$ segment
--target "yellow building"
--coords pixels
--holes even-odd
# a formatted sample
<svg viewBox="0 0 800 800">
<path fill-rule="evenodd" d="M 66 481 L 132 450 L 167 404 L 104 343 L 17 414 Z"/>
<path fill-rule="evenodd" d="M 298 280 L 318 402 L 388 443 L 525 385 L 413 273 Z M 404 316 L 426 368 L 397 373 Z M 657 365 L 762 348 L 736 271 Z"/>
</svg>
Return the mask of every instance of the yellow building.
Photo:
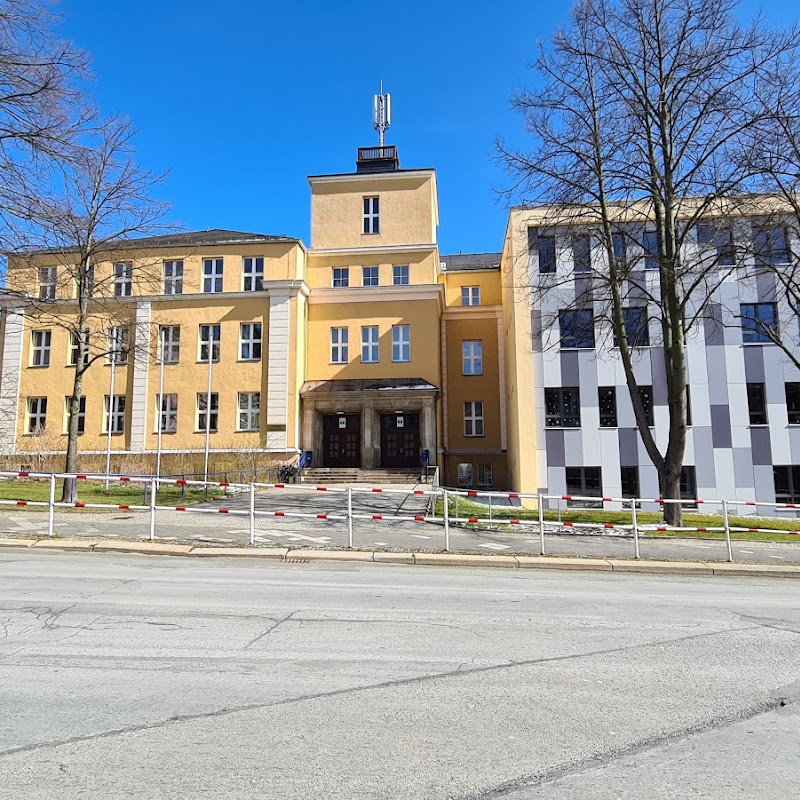
<svg viewBox="0 0 800 800">
<path fill-rule="evenodd" d="M 443 480 L 474 486 L 503 486 L 506 481 L 506 394 L 500 254 L 439 255 L 436 175 L 434 169 L 400 169 L 395 147 L 359 148 L 355 173 L 311 176 L 311 248 L 291 237 L 213 230 L 128 241 L 94 267 L 90 321 L 86 324 L 89 350 L 81 403 L 79 453 L 151 456 L 156 453 L 250 452 L 289 462 L 301 451 L 310 452 L 312 468 L 386 470 L 420 474 L 426 462 L 443 470 Z M 0 376 L 0 445 L 5 456 L 20 456 L 35 450 L 64 451 L 77 352 L 75 270 L 68 254 L 44 252 L 10 263 L 8 286 L 21 299 L 4 303 Z"/>
</svg>

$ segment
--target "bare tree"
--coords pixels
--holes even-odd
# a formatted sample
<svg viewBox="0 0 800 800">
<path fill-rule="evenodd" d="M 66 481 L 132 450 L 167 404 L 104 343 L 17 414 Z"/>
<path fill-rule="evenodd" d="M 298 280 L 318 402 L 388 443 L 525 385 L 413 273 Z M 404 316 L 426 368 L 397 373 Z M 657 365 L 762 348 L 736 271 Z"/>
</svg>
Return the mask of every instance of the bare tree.
<svg viewBox="0 0 800 800">
<path fill-rule="evenodd" d="M 149 359 L 150 347 L 138 353 L 133 345 L 137 339 L 152 342 L 149 330 L 143 338 L 134 331 L 135 296 L 160 293 L 160 276 L 140 255 L 135 237 L 160 233 L 167 205 L 154 199 L 151 192 L 164 177 L 139 168 L 132 155 L 133 130 L 127 120 L 115 118 L 101 126 L 81 152 L 61 168 L 59 185 L 54 192 L 30 200 L 28 242 L 38 245 L 17 257 L 16 270 L 27 266 L 34 281 L 38 270 L 54 269 L 52 290 L 47 283 L 44 291 L 28 296 L 26 312 L 40 325 L 65 329 L 70 335 L 75 370 L 69 409 L 65 472 L 77 472 L 79 407 L 85 373 L 92 365 L 102 359 L 124 362 L 131 357 Z M 65 482 L 64 493 L 69 500 L 74 494 L 74 487 Z"/>
<path fill-rule="evenodd" d="M 550 204 L 541 227 L 564 223 L 587 226 L 606 254 L 565 308 L 583 309 L 590 303 L 607 321 L 607 330 L 616 339 L 639 434 L 660 478 L 664 498 L 678 499 L 686 442 L 686 338 L 705 315 L 711 296 L 733 267 L 724 259 L 686 258 L 687 246 L 700 220 L 737 213 L 739 199 L 760 187 L 760 172 L 744 169 L 740 153 L 746 145 L 767 135 L 774 76 L 792 70 L 800 43 L 797 30 L 778 32 L 767 29 L 759 19 L 744 28 L 734 20 L 734 0 L 581 0 L 574 6 L 569 27 L 557 32 L 549 49 L 542 47 L 536 62 L 543 88 L 517 94 L 513 106 L 523 114 L 534 147 L 522 153 L 499 145 L 499 156 L 516 180 L 510 191 L 532 204 Z M 632 336 L 623 311 L 633 302 L 646 306 L 655 321 L 664 358 L 669 416 L 668 438 L 664 450 L 657 445 L 636 379 Z M 564 294 L 557 281 L 544 276 L 533 288 L 533 303 L 551 293 Z M 664 515 L 671 524 L 681 524 L 680 505 L 667 504 Z M 651 231 L 650 237 L 642 253 L 642 231 Z"/>
<path fill-rule="evenodd" d="M 14 233 L 19 217 L 27 214 L 29 201 L 50 178 L 53 166 L 71 158 L 76 152 L 76 139 L 93 117 L 93 111 L 87 104 L 81 89 L 81 81 L 87 77 L 87 55 L 68 42 L 60 40 L 55 32 L 56 19 L 42 0 L 0 0 L 0 243 L 6 249 L 17 240 Z"/>
</svg>

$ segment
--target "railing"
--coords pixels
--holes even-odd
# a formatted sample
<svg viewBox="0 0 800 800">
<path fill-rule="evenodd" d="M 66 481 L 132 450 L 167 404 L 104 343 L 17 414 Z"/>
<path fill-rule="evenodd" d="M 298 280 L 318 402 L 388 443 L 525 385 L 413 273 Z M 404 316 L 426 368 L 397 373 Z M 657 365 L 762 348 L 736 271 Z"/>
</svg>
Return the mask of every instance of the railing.
<svg viewBox="0 0 800 800">
<path fill-rule="evenodd" d="M 615 530 L 633 538 L 633 558 L 640 558 L 640 535 L 649 532 L 709 532 L 724 533 L 728 561 L 734 561 L 730 534 L 738 532 L 756 532 L 768 534 L 800 534 L 800 519 L 796 530 L 777 528 L 735 526 L 731 524 L 730 510 L 735 508 L 786 510 L 800 513 L 800 504 L 719 499 L 672 500 L 663 498 L 624 498 L 448 489 L 436 485 L 436 479 L 431 487 L 406 489 L 363 486 L 331 486 L 269 482 L 245 482 L 213 481 L 167 476 L 129 476 L 98 474 L 16 472 L 0 471 L 0 478 L 46 480 L 48 484 L 48 500 L 0 499 L 0 506 L 45 507 L 48 513 L 48 536 L 54 536 L 54 516 L 57 509 L 110 509 L 149 513 L 149 539 L 154 541 L 158 513 L 167 510 L 195 514 L 225 514 L 248 519 L 249 545 L 255 546 L 255 523 L 258 518 L 293 518 L 347 523 L 347 547 L 354 547 L 354 524 L 360 520 L 443 524 L 445 551 L 451 550 L 451 530 L 453 526 L 503 525 L 512 530 L 531 526 L 538 531 L 540 555 L 546 555 L 546 528 L 556 528 L 563 532 L 582 529 L 606 531 Z M 62 479 L 79 483 L 112 483 L 124 486 L 141 486 L 145 500 L 141 503 L 121 503 L 69 502 L 56 500 L 56 485 Z M 672 504 L 719 507 L 722 524 L 713 526 L 672 526 L 665 523 L 643 523 L 639 518 L 641 503 L 665 505 Z M 256 492 L 260 491 L 277 491 L 288 490 L 311 493 L 324 492 L 342 497 L 340 508 L 333 512 L 327 511 L 260 510 L 255 507 Z M 158 489 L 178 485 L 183 493 L 187 487 L 214 488 L 247 496 L 249 500 L 247 510 L 219 506 L 157 505 Z M 355 511 L 352 498 L 360 494 L 417 496 L 428 500 L 424 513 L 389 514 Z M 570 502 L 581 503 L 620 504 L 625 511 L 630 511 L 630 522 L 578 521 L 561 519 L 561 504 L 567 504 L 563 511 L 569 511 Z M 486 506 L 487 514 L 461 515 L 458 511 L 460 498 L 472 499 Z M 533 520 L 512 512 L 525 501 L 532 501 L 537 516 Z M 556 520 L 545 519 L 545 505 L 558 503 L 560 517 Z M 437 516 L 437 504 L 440 499 L 442 503 L 441 517 Z M 501 508 L 497 500 L 505 501 Z"/>
<path fill-rule="evenodd" d="M 397 158 L 397 150 L 396 146 L 376 146 L 372 147 L 358 147 L 358 160 L 393 160 Z"/>
</svg>

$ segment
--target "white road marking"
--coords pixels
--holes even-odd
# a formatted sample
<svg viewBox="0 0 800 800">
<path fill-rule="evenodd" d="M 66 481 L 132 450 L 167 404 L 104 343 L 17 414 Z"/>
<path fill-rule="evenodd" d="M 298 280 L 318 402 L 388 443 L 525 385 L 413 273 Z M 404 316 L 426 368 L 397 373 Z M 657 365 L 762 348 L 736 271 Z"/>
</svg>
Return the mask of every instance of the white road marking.
<svg viewBox="0 0 800 800">
<path fill-rule="evenodd" d="M 289 541 L 293 541 L 302 540 L 316 543 L 323 544 L 327 543 L 331 541 L 331 537 L 313 537 L 295 533 L 290 535 L 284 535 Z"/>
<path fill-rule="evenodd" d="M 497 551 L 508 549 L 511 546 L 489 543 L 488 543 L 478 545 L 480 547 Z"/>
<path fill-rule="evenodd" d="M 773 555 L 768 556 L 773 559 L 784 560 L 784 558 L 783 556 Z"/>
<path fill-rule="evenodd" d="M 426 540 L 431 538 L 430 536 L 418 534 L 410 534 L 411 537 L 421 539 L 426 539 Z"/>
<path fill-rule="evenodd" d="M 375 542 L 374 544 L 377 546 L 389 546 L 389 543 L 385 542 Z"/>
</svg>

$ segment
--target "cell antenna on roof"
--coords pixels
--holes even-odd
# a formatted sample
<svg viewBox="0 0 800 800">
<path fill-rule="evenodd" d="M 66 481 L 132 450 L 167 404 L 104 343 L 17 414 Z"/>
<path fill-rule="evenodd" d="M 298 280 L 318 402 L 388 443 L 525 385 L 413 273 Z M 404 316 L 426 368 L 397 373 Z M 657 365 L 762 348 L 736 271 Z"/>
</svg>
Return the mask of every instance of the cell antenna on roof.
<svg viewBox="0 0 800 800">
<path fill-rule="evenodd" d="M 386 130 L 390 127 L 391 121 L 391 95 L 387 93 L 383 94 L 383 82 L 381 78 L 380 85 L 380 94 L 373 95 L 373 126 L 379 135 L 379 146 L 384 147 L 384 135 Z"/>
</svg>

